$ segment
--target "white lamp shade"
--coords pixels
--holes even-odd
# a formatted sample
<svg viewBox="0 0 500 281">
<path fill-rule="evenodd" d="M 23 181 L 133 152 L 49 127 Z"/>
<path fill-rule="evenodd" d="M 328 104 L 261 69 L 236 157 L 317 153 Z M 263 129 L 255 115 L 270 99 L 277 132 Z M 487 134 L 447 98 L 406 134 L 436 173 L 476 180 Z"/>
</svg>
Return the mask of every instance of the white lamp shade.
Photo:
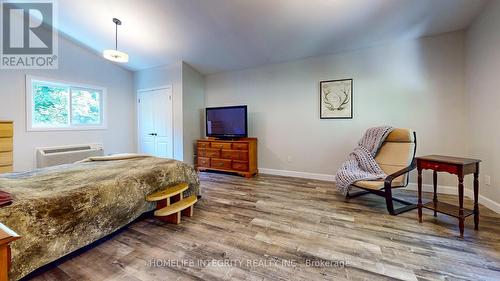
<svg viewBox="0 0 500 281">
<path fill-rule="evenodd" d="M 125 53 L 115 50 L 109 49 L 111 50 L 104 50 L 103 53 L 103 57 L 111 61 L 122 63 L 125 63 L 129 61 L 129 56 Z"/>
</svg>

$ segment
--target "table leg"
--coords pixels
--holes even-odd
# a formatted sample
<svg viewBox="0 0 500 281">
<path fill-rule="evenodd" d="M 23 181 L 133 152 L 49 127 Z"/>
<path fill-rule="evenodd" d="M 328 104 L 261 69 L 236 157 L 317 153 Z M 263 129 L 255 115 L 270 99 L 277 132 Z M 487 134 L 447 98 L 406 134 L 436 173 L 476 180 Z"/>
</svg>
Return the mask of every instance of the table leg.
<svg viewBox="0 0 500 281">
<path fill-rule="evenodd" d="M 479 163 L 477 163 L 476 170 L 476 171 L 474 174 L 474 216 L 475 230 L 478 230 L 479 222 L 479 210 L 478 203 L 479 183 Z"/>
<path fill-rule="evenodd" d="M 0 245 L 0 279 L 1 281 L 5 281 L 9 280 L 9 266 L 10 260 L 9 249 L 9 245 L 7 244 L 2 244 L 4 245 Z"/>
<path fill-rule="evenodd" d="M 438 201 L 437 198 L 437 171 L 433 171 L 433 185 L 434 193 L 433 198 L 434 206 L 436 207 Z M 434 210 L 434 217 L 437 217 L 437 212 L 438 211 Z"/>
<path fill-rule="evenodd" d="M 418 168 L 418 204 L 417 202 L 418 212 L 419 222 L 422 223 L 422 169 Z"/>
<path fill-rule="evenodd" d="M 463 238 L 464 236 L 464 213 L 463 204 L 464 190 L 463 179 L 463 175 L 459 175 L 459 182 L 458 186 L 459 192 L 459 221 L 460 237 Z"/>
</svg>

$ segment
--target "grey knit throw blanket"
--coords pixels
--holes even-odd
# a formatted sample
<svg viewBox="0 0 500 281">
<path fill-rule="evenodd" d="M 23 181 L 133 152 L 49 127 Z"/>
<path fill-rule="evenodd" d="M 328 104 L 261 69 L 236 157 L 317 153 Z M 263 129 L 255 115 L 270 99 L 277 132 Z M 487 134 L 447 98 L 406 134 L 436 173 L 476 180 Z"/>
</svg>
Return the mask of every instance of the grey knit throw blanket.
<svg viewBox="0 0 500 281">
<path fill-rule="evenodd" d="M 358 147 L 350 154 L 348 160 L 342 164 L 335 177 L 337 189 L 345 195 L 349 192 L 350 187 L 354 182 L 362 180 L 374 180 L 384 178 L 387 176 L 377 163 L 374 158 L 382 144 L 388 135 L 394 128 L 389 126 L 383 126 L 381 127 L 374 127 L 367 130 L 362 138 L 358 143 Z"/>
</svg>

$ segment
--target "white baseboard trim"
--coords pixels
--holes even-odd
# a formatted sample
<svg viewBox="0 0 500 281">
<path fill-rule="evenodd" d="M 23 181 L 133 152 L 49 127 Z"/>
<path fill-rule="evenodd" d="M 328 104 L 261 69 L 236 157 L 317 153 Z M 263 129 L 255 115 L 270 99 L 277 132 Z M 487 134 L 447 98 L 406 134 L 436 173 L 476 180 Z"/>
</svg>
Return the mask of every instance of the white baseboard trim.
<svg viewBox="0 0 500 281">
<path fill-rule="evenodd" d="M 499 214 L 500 214 L 500 203 L 499 203 L 488 198 L 480 194 L 479 197 L 479 203 L 483 205 L 489 209 Z M 466 195 L 472 198 L 473 198 L 473 195 L 469 196 L 470 195 Z"/>
<path fill-rule="evenodd" d="M 259 173 L 266 174 L 282 176 L 294 177 L 310 179 L 321 180 L 326 181 L 330 181 L 334 182 L 335 176 L 333 175 L 324 174 L 312 173 L 295 171 L 283 170 L 264 168 L 259 168 Z"/>
<path fill-rule="evenodd" d="M 328 181 L 335 182 L 335 175 L 313 173 L 275 169 L 263 168 L 259 168 L 259 173 L 266 174 L 282 176 L 294 177 L 310 179 Z M 479 203 L 493 211 L 500 214 L 500 203 L 492 200 L 480 194 L 479 197 Z M 438 185 L 438 193 L 445 194 L 458 195 L 458 188 L 455 186 L 448 186 Z M 429 184 L 424 184 L 422 187 L 424 192 L 433 192 L 433 186 Z M 473 191 L 469 189 L 465 189 L 464 193 L 468 198 L 473 198 Z M 409 183 L 407 189 L 417 191 L 417 183 Z"/>
</svg>

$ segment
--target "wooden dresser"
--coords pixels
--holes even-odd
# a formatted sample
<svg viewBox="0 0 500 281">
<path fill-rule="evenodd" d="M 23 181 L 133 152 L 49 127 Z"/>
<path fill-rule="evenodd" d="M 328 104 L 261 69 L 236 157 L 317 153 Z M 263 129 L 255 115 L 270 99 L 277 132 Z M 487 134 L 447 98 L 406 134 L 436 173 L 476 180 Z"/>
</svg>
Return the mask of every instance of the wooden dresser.
<svg viewBox="0 0 500 281">
<path fill-rule="evenodd" d="M 227 172 L 231 172 L 248 178 L 258 173 L 257 160 L 257 138 L 244 138 L 233 141 L 229 140 L 222 140 L 207 138 L 209 139 L 201 139 L 197 141 L 197 167 L 198 171 L 210 170 Z"/>
<path fill-rule="evenodd" d="M 8 173 L 13 171 L 13 121 L 0 121 L 0 173 Z"/>
</svg>

